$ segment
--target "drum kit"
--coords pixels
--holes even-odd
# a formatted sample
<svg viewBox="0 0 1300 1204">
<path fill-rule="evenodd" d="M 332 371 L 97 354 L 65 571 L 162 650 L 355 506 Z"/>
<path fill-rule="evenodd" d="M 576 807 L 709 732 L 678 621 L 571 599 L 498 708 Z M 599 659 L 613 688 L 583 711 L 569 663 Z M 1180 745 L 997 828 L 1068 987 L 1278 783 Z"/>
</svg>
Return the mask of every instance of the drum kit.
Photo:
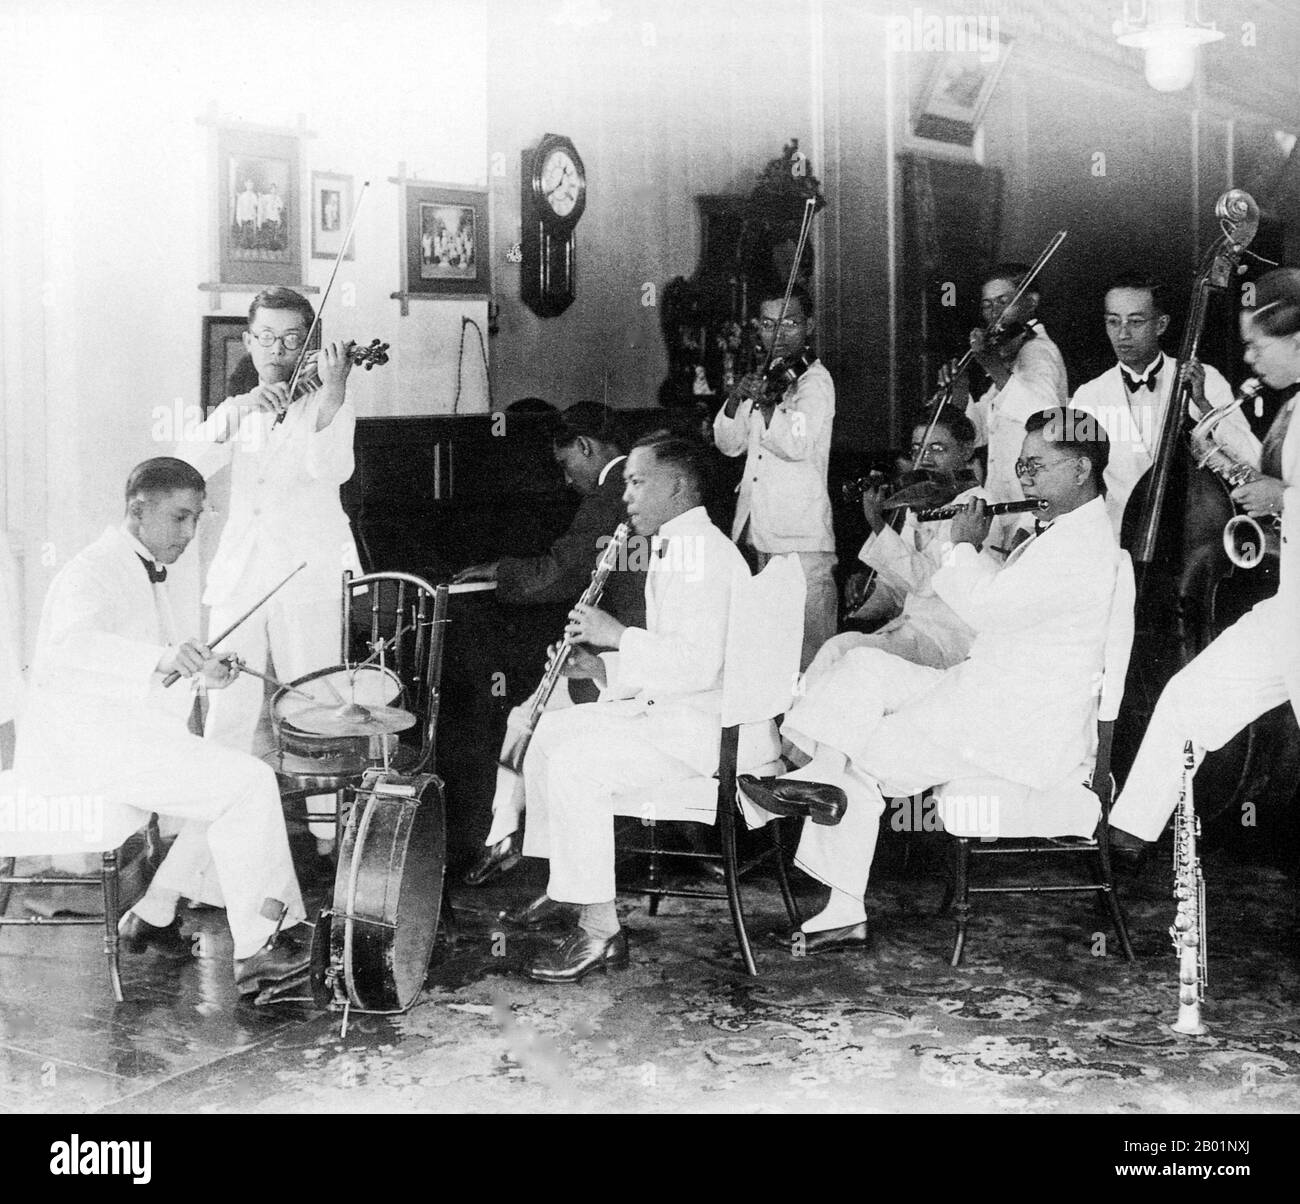
<svg viewBox="0 0 1300 1204">
<path fill-rule="evenodd" d="M 256 1003 L 308 1002 L 343 1013 L 343 1035 L 351 1012 L 390 1014 L 408 1011 L 422 990 L 443 910 L 447 842 L 443 782 L 434 772 L 404 775 L 393 767 L 401 733 L 416 725 L 418 716 L 403 706 L 407 693 L 398 674 L 384 664 L 387 641 L 379 639 L 368 662 L 328 667 L 285 684 L 238 664 L 276 687 L 269 709 L 276 746 L 269 763 L 302 790 L 344 790 L 346 814 L 332 896 L 315 920 L 310 975 L 263 992 Z M 463 587 L 443 587 L 451 592 L 466 592 Z"/>
</svg>

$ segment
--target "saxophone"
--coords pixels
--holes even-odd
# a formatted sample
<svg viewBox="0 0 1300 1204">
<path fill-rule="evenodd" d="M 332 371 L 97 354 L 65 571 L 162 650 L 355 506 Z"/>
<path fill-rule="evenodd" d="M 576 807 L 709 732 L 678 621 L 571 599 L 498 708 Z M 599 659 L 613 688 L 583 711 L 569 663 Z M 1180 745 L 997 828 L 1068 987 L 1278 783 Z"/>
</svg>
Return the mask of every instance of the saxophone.
<svg viewBox="0 0 1300 1204">
<path fill-rule="evenodd" d="M 542 679 L 525 705 L 522 726 L 509 728 L 498 764 L 502 769 L 517 775 L 521 773 L 524 757 L 536 726 L 561 676 L 562 670 L 574 646 L 566 634 L 563 640 L 555 646 L 550 656 Z M 601 554 L 587 587 L 578 604 L 595 605 L 599 600 L 609 575 L 617 566 L 630 534 L 629 524 L 623 522 L 618 527 Z"/>
<path fill-rule="evenodd" d="M 1179 1007 L 1177 1019 L 1171 1028 L 1179 1034 L 1202 1035 L 1208 1031 L 1200 1017 L 1200 1007 L 1207 982 L 1207 957 L 1205 883 L 1196 845 L 1200 825 L 1194 809 L 1191 781 L 1196 767 L 1193 746 L 1190 740 L 1185 743 L 1183 777 L 1175 817 L 1174 840 L 1174 896 L 1177 901 L 1177 912 L 1169 932 L 1179 961 Z"/>
<path fill-rule="evenodd" d="M 1261 474 L 1249 464 L 1238 459 L 1213 437 L 1214 428 L 1224 419 L 1261 393 L 1263 387 L 1258 378 L 1252 377 L 1244 381 L 1237 397 L 1230 404 L 1210 409 L 1195 425 L 1189 435 L 1192 453 L 1197 466 L 1207 468 L 1218 476 L 1232 489 L 1259 479 Z M 1236 514 L 1225 524 L 1223 539 L 1225 551 L 1232 563 L 1238 567 L 1247 569 L 1256 567 L 1273 547 L 1278 529 L 1278 519 L 1271 520 L 1268 532 L 1255 518 L 1245 514 Z"/>
</svg>

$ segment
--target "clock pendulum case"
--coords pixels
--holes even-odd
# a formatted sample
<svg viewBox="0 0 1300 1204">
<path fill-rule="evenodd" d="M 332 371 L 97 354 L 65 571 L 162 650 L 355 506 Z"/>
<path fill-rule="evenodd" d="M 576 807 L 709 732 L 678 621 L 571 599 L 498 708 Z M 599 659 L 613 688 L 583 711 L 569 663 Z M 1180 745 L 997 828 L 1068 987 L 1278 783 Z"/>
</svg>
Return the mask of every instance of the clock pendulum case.
<svg viewBox="0 0 1300 1204">
<path fill-rule="evenodd" d="M 522 152 L 521 173 L 521 299 L 541 317 L 560 315 L 572 304 L 576 293 L 576 226 L 586 207 L 587 181 L 584 165 L 571 139 L 547 133 L 535 148 Z"/>
</svg>

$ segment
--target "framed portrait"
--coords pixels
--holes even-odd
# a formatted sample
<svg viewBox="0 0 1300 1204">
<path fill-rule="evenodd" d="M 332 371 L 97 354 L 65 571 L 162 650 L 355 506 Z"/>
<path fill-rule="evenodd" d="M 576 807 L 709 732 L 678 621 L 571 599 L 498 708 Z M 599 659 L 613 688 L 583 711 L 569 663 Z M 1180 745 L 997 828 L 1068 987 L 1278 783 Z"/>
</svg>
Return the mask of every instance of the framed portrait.
<svg viewBox="0 0 1300 1204">
<path fill-rule="evenodd" d="M 249 327 L 244 317 L 206 316 L 202 320 L 202 368 L 201 391 L 203 411 L 205 417 L 228 396 L 247 391 L 257 383 L 257 374 L 243 344 L 242 335 Z"/>
<path fill-rule="evenodd" d="M 351 176 L 328 172 L 313 171 L 311 177 L 311 254 L 313 258 L 333 259 L 337 257 L 352 217 L 354 201 L 353 180 Z M 344 256 L 345 261 L 354 259 L 354 241 Z"/>
<path fill-rule="evenodd" d="M 994 53 L 976 52 L 972 50 L 947 52 L 935 56 L 935 65 L 922 90 L 913 118 L 913 132 L 917 137 L 970 147 L 1011 50 L 1011 39 L 1000 36 L 994 44 Z"/>
<path fill-rule="evenodd" d="M 300 214 L 300 140 L 296 135 L 225 126 L 217 131 L 217 207 L 220 241 L 220 277 L 223 282 L 261 285 L 298 283 L 302 278 Z"/>
<path fill-rule="evenodd" d="M 488 257 L 488 191 L 430 184 L 406 183 L 404 202 L 405 259 L 403 289 L 411 295 L 480 296 L 491 292 Z"/>
</svg>

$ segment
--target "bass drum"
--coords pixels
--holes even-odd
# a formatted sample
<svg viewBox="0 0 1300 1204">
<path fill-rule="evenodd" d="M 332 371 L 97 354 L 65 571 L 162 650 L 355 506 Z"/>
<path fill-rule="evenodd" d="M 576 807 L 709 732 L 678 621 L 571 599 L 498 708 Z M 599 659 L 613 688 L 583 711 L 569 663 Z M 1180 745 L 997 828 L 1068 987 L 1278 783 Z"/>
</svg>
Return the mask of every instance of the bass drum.
<svg viewBox="0 0 1300 1204">
<path fill-rule="evenodd" d="M 346 1007 L 366 1013 L 395 1014 L 409 1009 L 422 991 L 437 932 L 443 896 L 446 859 L 446 827 L 442 780 L 432 773 L 407 778 L 394 772 L 375 769 L 366 772 L 352 804 L 340 852 L 332 905 L 321 913 L 316 926 L 312 970 L 314 998 L 323 1006 Z"/>
</svg>

